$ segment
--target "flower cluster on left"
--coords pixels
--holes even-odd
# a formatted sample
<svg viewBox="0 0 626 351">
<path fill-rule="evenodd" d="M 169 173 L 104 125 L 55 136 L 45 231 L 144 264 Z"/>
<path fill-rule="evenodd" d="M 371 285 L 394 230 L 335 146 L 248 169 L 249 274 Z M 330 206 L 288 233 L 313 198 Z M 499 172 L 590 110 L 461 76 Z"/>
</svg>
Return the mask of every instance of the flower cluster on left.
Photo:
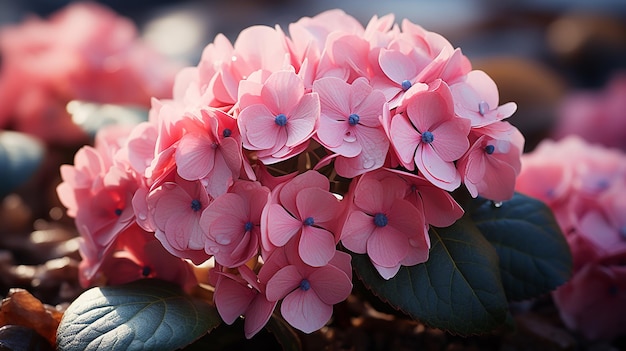
<svg viewBox="0 0 626 351">
<path fill-rule="evenodd" d="M 427 262 L 430 248 L 429 228 L 450 226 L 465 213 L 450 193 L 464 184 L 470 194 L 501 202 L 512 197 L 524 141 L 519 131 L 504 120 L 517 109 L 514 103 L 499 105 L 497 87 L 487 74 L 472 69 L 468 59 L 445 39 L 406 20 L 397 26 L 393 16 L 375 17 L 365 26 L 337 9 L 290 24 L 288 36 L 280 27 L 253 26 L 241 32 L 234 44 L 220 34 L 205 49 L 198 66 L 183 69 L 176 78 L 172 100 L 153 99 L 149 120 L 131 129 L 112 128 L 100 131 L 94 147 L 86 146 L 76 154 L 74 166 L 64 165 L 58 193 L 82 236 L 81 280 L 85 286 L 134 280 L 140 277 L 160 277 L 187 286 L 195 283 L 192 265 L 214 260 L 208 280 L 214 288 L 214 302 L 223 320 L 230 324 L 243 314 L 246 337 L 251 337 L 263 327 L 279 304 L 282 315 L 291 326 L 308 333 L 320 329 L 331 317 L 334 305 L 346 299 L 352 290 L 352 268 L 349 254 L 338 249 L 339 244 L 352 252 L 366 255 L 382 278 L 391 280 L 402 267 Z"/>
</svg>

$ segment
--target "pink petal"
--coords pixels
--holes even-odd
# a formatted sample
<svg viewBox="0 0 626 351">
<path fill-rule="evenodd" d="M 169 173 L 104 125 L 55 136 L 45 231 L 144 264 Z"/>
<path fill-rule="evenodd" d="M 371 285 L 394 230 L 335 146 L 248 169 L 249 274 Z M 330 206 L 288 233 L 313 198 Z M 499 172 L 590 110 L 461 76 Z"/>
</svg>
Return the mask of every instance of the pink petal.
<svg viewBox="0 0 626 351">
<path fill-rule="evenodd" d="M 275 114 L 283 113 L 286 114 L 293 110 L 299 102 L 304 93 L 304 85 L 302 80 L 294 73 L 290 71 L 279 71 L 273 73 L 266 81 L 264 86 L 261 92 L 261 96 L 264 102 L 270 110 Z"/>
<path fill-rule="evenodd" d="M 335 238 L 333 234 L 327 230 L 311 226 L 305 226 L 302 230 L 302 234 L 299 243 L 298 250 L 300 258 L 307 264 L 314 267 L 320 267 L 326 265 L 335 254 L 336 246 Z"/>
<path fill-rule="evenodd" d="M 286 126 L 287 130 L 287 140 L 285 145 L 292 147 L 305 141 L 313 132 L 320 115 L 320 104 L 318 96 L 316 93 L 312 93 L 304 95 L 294 110 L 288 113 L 288 121 Z"/>
<path fill-rule="evenodd" d="M 215 304 L 222 319 L 227 324 L 232 324 L 240 316 L 244 313 L 255 296 L 255 291 L 227 277 L 220 277 L 215 290 L 214 298 Z"/>
<path fill-rule="evenodd" d="M 349 126 L 349 124 L 344 120 L 336 120 L 326 115 L 322 114 L 320 117 L 319 124 L 317 132 L 317 136 L 322 144 L 328 148 L 332 150 L 339 147 L 343 144 L 345 135 Z"/>
<path fill-rule="evenodd" d="M 394 277 L 397 273 L 401 267 L 400 263 L 393 267 L 384 267 L 372 262 L 372 263 L 383 279 L 388 280 Z"/>
<path fill-rule="evenodd" d="M 280 269 L 271 277 L 267 283 L 266 292 L 266 296 L 269 301 L 277 301 L 283 298 L 299 287 L 300 284 L 303 278 L 296 266 L 292 265 L 288 265 Z"/>
<path fill-rule="evenodd" d="M 208 136 L 201 136 L 190 134 L 186 134 L 181 140 L 176 150 L 175 158 L 177 165 L 177 172 L 183 179 L 190 180 L 197 180 L 203 178 L 213 169 L 215 156 L 215 148 L 211 146 L 213 142 Z"/>
<path fill-rule="evenodd" d="M 270 241 L 273 245 L 279 246 L 283 246 L 295 235 L 302 229 L 302 222 L 292 216 L 281 206 L 277 204 L 273 204 L 269 206 L 268 221 L 268 233 Z"/>
<path fill-rule="evenodd" d="M 263 294 L 257 294 L 246 311 L 244 325 L 244 331 L 246 338 L 250 339 L 264 327 L 270 318 L 276 306 L 277 302 L 271 302 L 267 300 Z"/>
<path fill-rule="evenodd" d="M 350 95 L 350 87 L 344 80 L 334 77 L 325 77 L 315 81 L 313 85 L 313 91 L 318 93 L 321 106 L 321 112 L 325 115 L 334 120 L 345 119 L 350 113 L 350 103 L 349 99 Z"/>
<path fill-rule="evenodd" d="M 366 214 L 360 211 L 352 211 L 343 227 L 341 235 L 341 242 L 346 248 L 353 252 L 362 254 L 367 252 L 367 241 L 375 228 L 373 221 L 373 217 Z"/>
<path fill-rule="evenodd" d="M 466 136 L 469 134 L 470 124 L 469 120 L 458 118 L 449 120 L 436 127 L 432 132 L 434 136 L 434 140 L 431 145 L 443 161 L 450 162 L 458 160 L 469 148 L 469 142 Z"/>
<path fill-rule="evenodd" d="M 391 137 L 391 142 L 393 145 L 400 160 L 406 168 L 410 170 L 414 169 L 413 164 L 413 160 L 416 156 L 416 150 L 421 142 L 421 137 L 410 122 L 402 115 L 397 115 L 392 118 L 390 131 Z"/>
<path fill-rule="evenodd" d="M 324 266 L 314 271 L 308 278 L 311 284 L 311 288 L 316 292 L 321 301 L 328 305 L 334 305 L 346 299 L 350 295 L 352 288 L 351 279 L 339 268 L 332 266 Z"/>
<path fill-rule="evenodd" d="M 303 189 L 296 195 L 296 203 L 298 210 L 298 214 L 301 219 L 304 219 L 308 217 L 313 217 L 316 225 L 322 226 L 327 223 L 333 221 L 338 215 L 340 211 L 340 204 L 338 199 L 330 192 L 320 188 L 315 187 Z"/>
<path fill-rule="evenodd" d="M 297 289 L 284 298 L 281 307 L 281 314 L 289 324 L 305 333 L 311 333 L 323 327 L 329 320 L 333 311 L 333 307 L 322 302 L 315 292 L 311 289 L 307 291 Z"/>
<path fill-rule="evenodd" d="M 275 117 L 265 105 L 251 105 L 244 109 L 239 115 L 238 120 L 241 129 L 241 124 L 245 124 L 246 136 L 249 144 L 244 143 L 245 147 L 255 150 L 260 149 L 269 149 L 273 147 L 277 144 L 279 145 L 284 137 L 280 139 L 280 135 L 284 132 L 283 128 L 277 125 L 275 121 Z"/>
<path fill-rule="evenodd" d="M 433 131 L 430 129 L 442 122 L 454 117 L 454 111 L 452 107 L 452 97 L 446 85 L 445 88 L 439 88 L 434 91 L 430 90 L 426 91 L 422 91 L 414 95 L 408 104 L 406 112 L 413 125 L 422 133 L 426 131 Z M 438 86 L 444 86 L 443 83 Z"/>
<path fill-rule="evenodd" d="M 460 176 L 455 167 L 454 163 L 443 161 L 440 156 L 436 153 L 430 145 L 426 144 L 421 144 L 417 151 L 415 158 L 415 164 L 425 177 L 433 184 L 445 190 L 452 191 L 460 185 Z"/>
<path fill-rule="evenodd" d="M 379 55 L 379 63 L 380 67 L 387 77 L 396 83 L 401 84 L 403 80 L 408 80 L 412 81 L 417 75 L 417 68 L 412 60 L 410 59 L 404 54 L 398 51 L 382 49 Z"/>
<path fill-rule="evenodd" d="M 385 209 L 384 204 L 386 203 L 388 194 L 379 181 L 369 178 L 361 178 L 358 184 L 358 191 L 356 191 L 354 199 L 354 204 L 368 214 L 373 215 L 374 213 L 381 212 Z"/>
<path fill-rule="evenodd" d="M 449 193 L 437 187 L 431 186 L 425 186 L 418 189 L 423 198 L 428 200 L 423 201 L 424 213 L 427 223 L 437 227 L 446 227 L 452 224 L 462 216 L 464 212 L 460 205 L 459 205 Z"/>
<path fill-rule="evenodd" d="M 372 233 L 367 242 L 367 254 L 373 262 L 384 267 L 393 267 L 400 263 L 400 261 L 408 254 L 408 240 L 407 235 L 399 231 L 388 225 L 387 227 L 376 228 Z"/>
</svg>

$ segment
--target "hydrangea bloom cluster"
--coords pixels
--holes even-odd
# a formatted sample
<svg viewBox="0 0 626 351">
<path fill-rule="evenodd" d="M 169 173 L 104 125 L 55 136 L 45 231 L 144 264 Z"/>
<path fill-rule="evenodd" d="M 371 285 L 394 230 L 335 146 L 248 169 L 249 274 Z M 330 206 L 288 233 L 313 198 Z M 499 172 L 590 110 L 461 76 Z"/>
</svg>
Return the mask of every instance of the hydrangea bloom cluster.
<svg viewBox="0 0 626 351">
<path fill-rule="evenodd" d="M 82 100 L 101 103 L 132 104 L 149 107 L 151 97 L 170 97 L 174 78 L 180 67 L 159 54 L 139 39 L 137 29 L 129 19 L 121 17 L 104 6 L 93 3 L 80 2 L 69 5 L 47 19 L 31 17 L 19 24 L 0 28 L 0 52 L 2 57 L 0 70 L 0 128 L 10 128 L 34 135 L 50 143 L 72 145 L 87 142 L 87 136 L 72 120 L 65 106 L 72 100 Z"/>
<path fill-rule="evenodd" d="M 522 156 L 523 170 L 518 179 L 517 190 L 544 201 L 551 207 L 572 251 L 574 263 L 574 274 L 570 281 L 552 294 L 564 322 L 569 328 L 580 331 L 589 339 L 612 338 L 623 333 L 626 320 L 626 196 L 626 154 L 616 149 L 610 149 L 583 141 L 578 137 L 568 137 L 558 142 L 543 141 L 533 153 Z"/>
<path fill-rule="evenodd" d="M 86 147 L 77 154 L 74 166 L 64 166 L 59 194 L 77 220 L 84 242 L 83 279 L 89 285 L 114 274 L 100 263 L 116 250 L 111 248 L 127 230 L 150 232 L 172 256 L 198 264 L 214 258 L 211 276 L 217 309 L 227 324 L 244 314 L 247 338 L 261 330 L 280 301 L 282 316 L 293 326 L 307 333 L 321 328 L 331 317 L 333 305 L 347 298 L 352 289 L 350 256 L 339 247 L 367 256 L 384 279 L 392 279 L 402 266 L 412 266 L 429 260 L 429 226 L 445 227 L 454 223 L 465 212 L 449 193 L 464 184 L 471 195 L 502 201 L 512 197 L 524 141 L 519 131 L 504 120 L 517 109 L 514 103 L 499 105 L 497 86 L 483 71 L 472 70 L 469 60 L 442 37 L 406 20 L 397 25 L 392 15 L 373 18 L 365 27 L 342 11 L 334 10 L 290 24 L 286 33 L 281 27 L 254 26 L 243 30 L 233 44 L 221 34 L 205 48 L 199 65 L 182 70 L 177 77 L 172 100 L 153 100 L 149 121 L 135 127 L 128 136 L 104 149 Z M 99 198 L 98 219 L 78 219 L 96 214 L 81 214 L 83 206 Z M 109 182 L 111 171 L 120 176 Z"/>
</svg>

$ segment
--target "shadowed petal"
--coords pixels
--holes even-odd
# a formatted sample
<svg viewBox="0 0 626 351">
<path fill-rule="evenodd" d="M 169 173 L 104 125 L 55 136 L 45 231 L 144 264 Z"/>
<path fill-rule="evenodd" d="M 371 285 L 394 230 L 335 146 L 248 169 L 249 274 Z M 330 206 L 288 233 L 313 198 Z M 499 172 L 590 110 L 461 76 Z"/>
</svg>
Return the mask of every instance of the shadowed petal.
<svg viewBox="0 0 626 351">
<path fill-rule="evenodd" d="M 303 278 L 295 265 L 289 265 L 280 269 L 271 277 L 267 283 L 266 292 L 266 296 L 269 301 L 278 301 L 286 296 L 299 286 Z"/>
<path fill-rule="evenodd" d="M 346 299 L 350 295 L 352 288 L 351 279 L 340 269 L 333 266 L 324 266 L 314 271 L 308 278 L 311 283 L 311 287 L 316 292 L 318 296 L 325 304 L 332 305 L 336 304 Z"/>
<path fill-rule="evenodd" d="M 320 267 L 326 265 L 334 255 L 336 244 L 334 234 L 324 229 L 309 226 L 305 226 L 302 230 L 302 234 L 300 238 L 298 249 L 299 254 L 302 260 L 307 264 L 314 267 Z"/>
<path fill-rule="evenodd" d="M 268 219 L 268 234 L 271 244 L 278 246 L 283 246 L 295 235 L 299 232 L 302 227 L 301 221 L 293 217 L 280 205 L 276 204 L 272 204 L 269 208 Z"/>
<path fill-rule="evenodd" d="M 315 292 L 312 289 L 305 291 L 298 289 L 287 296 L 283 301 L 281 307 L 281 314 L 289 324 L 305 333 L 311 333 L 318 330 L 326 324 L 332 315 L 333 307 L 322 302 Z"/>
</svg>

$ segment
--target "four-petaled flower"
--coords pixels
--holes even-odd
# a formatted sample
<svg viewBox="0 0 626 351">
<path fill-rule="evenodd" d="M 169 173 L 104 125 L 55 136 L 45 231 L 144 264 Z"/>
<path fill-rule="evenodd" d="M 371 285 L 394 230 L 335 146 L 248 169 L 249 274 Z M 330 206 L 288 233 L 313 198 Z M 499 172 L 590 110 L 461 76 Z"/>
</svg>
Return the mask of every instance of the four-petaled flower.
<svg viewBox="0 0 626 351">
<path fill-rule="evenodd" d="M 405 100 L 406 106 L 405 113 L 396 115 L 392 118 L 390 127 L 391 141 L 402 165 L 412 171 L 416 166 L 423 176 L 435 185 L 445 190 L 453 191 L 461 184 L 461 177 L 454 164 L 469 148 L 468 136 L 470 129 L 470 120 L 454 116 L 453 101 L 448 87 L 443 81 L 437 80 L 426 90 L 422 90 L 413 94 L 409 99 Z"/>
</svg>

